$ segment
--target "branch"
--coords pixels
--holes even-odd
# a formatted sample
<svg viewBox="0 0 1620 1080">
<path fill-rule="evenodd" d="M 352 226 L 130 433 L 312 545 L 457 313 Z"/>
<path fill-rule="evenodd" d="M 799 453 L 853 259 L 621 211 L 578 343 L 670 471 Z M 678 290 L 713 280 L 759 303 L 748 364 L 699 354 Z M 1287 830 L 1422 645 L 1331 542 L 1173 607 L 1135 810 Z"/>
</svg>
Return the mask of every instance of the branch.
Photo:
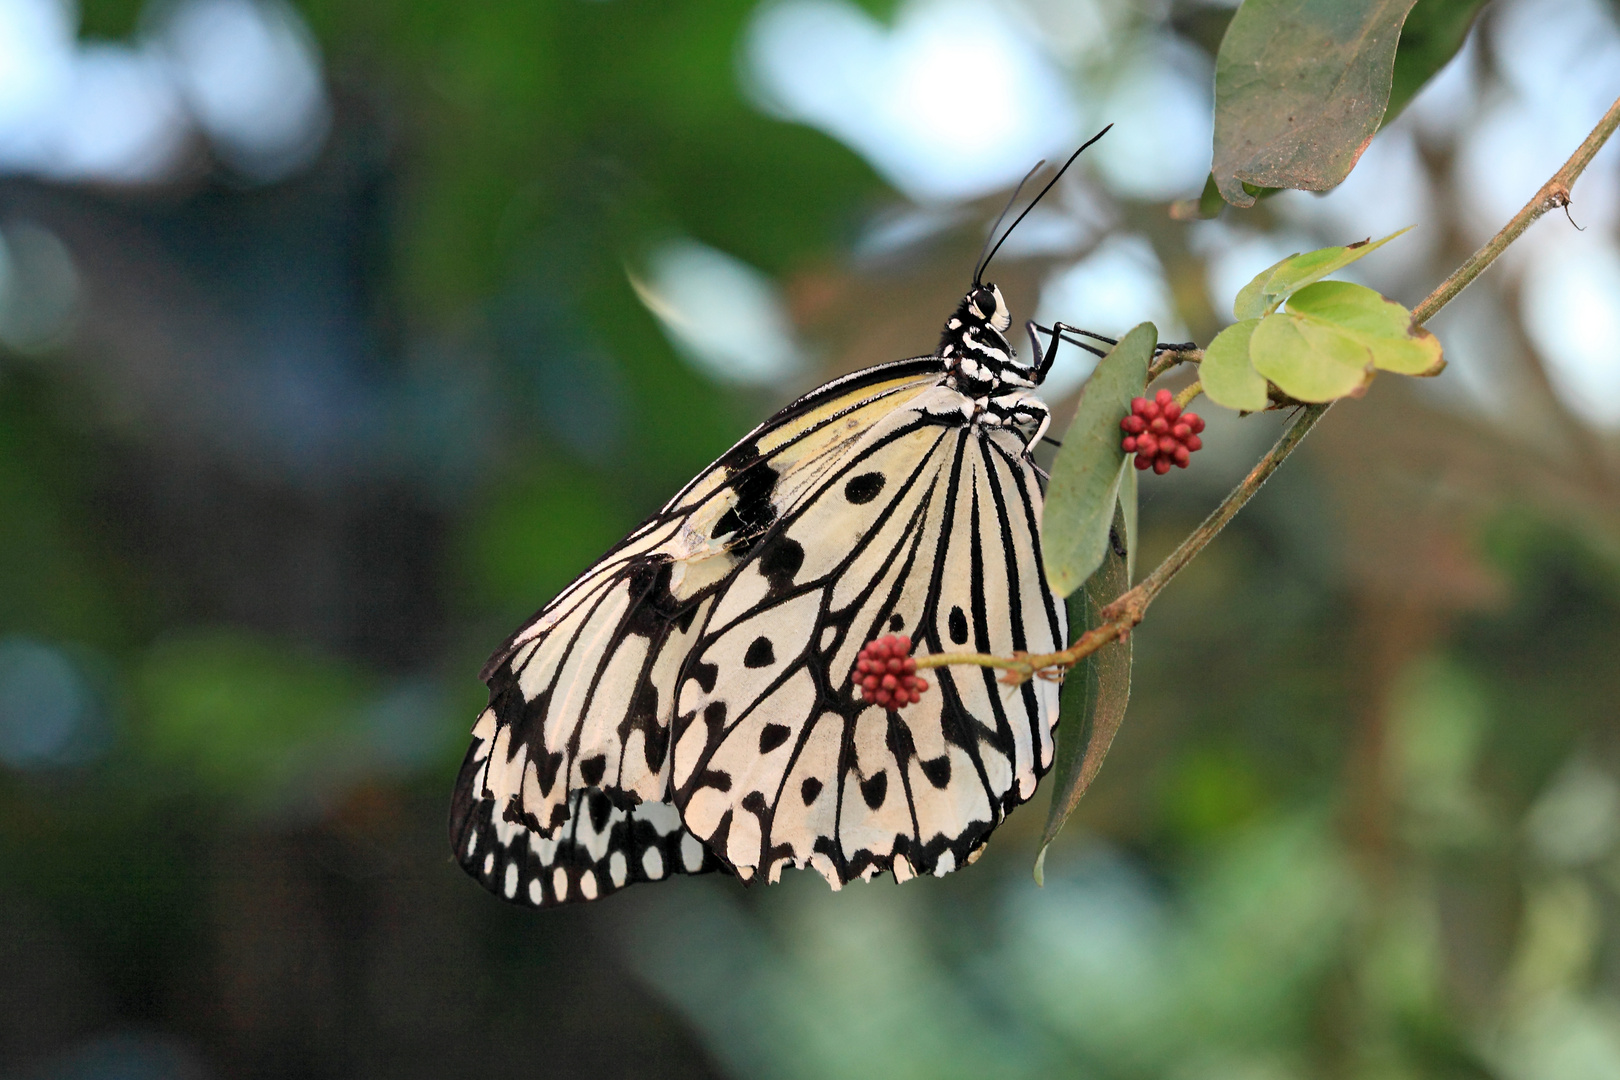
<svg viewBox="0 0 1620 1080">
<path fill-rule="evenodd" d="M 918 668 L 954 665 L 973 665 L 1007 670 L 1004 682 L 1014 684 L 1071 667 L 1109 642 L 1125 636 L 1144 619 L 1148 606 L 1181 569 L 1205 548 L 1300 443 L 1334 403 L 1308 405 L 1249 474 L 1181 544 L 1143 580 L 1102 609 L 1103 624 L 1079 637 L 1068 649 L 1048 654 L 1017 654 L 1009 658 L 971 653 L 945 653 L 917 657 Z M 1518 214 L 1413 310 L 1413 325 L 1422 325 L 1461 292 L 1535 221 L 1549 210 L 1569 206 L 1572 185 L 1620 125 L 1620 102 L 1618 98 L 1565 164 L 1550 178 Z M 1149 381 L 1183 361 L 1201 361 L 1202 351 L 1163 353 L 1150 368 Z"/>
</svg>

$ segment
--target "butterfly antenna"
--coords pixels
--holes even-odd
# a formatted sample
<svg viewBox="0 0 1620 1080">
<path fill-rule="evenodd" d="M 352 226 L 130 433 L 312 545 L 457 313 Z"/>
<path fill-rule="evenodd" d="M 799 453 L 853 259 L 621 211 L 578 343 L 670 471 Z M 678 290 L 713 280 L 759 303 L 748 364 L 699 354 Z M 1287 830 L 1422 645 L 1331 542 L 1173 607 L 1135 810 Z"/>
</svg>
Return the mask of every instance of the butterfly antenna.
<svg viewBox="0 0 1620 1080">
<path fill-rule="evenodd" d="M 971 285 L 976 290 L 981 284 L 981 274 L 988 262 L 985 254 L 1007 214 L 1016 201 L 1022 189 L 1045 163 L 1044 158 L 1035 164 L 1018 183 L 989 231 L 979 254 Z"/>
<path fill-rule="evenodd" d="M 975 274 L 974 283 L 978 284 L 981 276 L 1004 242 L 1028 214 L 1052 188 L 1083 151 L 1105 136 L 1114 124 L 1110 123 L 1078 148 L 1007 229 L 978 267 Z"/>
</svg>

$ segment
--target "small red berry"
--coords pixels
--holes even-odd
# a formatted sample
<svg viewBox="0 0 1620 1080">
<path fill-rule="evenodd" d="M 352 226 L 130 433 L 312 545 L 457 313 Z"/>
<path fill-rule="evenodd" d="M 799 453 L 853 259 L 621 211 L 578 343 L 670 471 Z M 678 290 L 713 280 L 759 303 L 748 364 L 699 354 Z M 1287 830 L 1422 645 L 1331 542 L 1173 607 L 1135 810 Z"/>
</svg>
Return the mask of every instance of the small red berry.
<svg viewBox="0 0 1620 1080">
<path fill-rule="evenodd" d="M 1120 421 L 1120 428 L 1125 434 L 1120 443 L 1121 449 L 1128 455 L 1134 455 L 1136 468 L 1144 471 L 1150 468 L 1162 476 L 1173 466 L 1187 469 L 1192 454 L 1202 448 L 1202 442 L 1198 435 L 1205 427 L 1205 421 L 1195 413 L 1184 410 L 1169 390 L 1158 390 L 1152 399 L 1137 397 L 1131 401 L 1131 412 Z"/>
<path fill-rule="evenodd" d="M 864 701 L 886 708 L 899 708 L 919 700 L 928 683 L 916 676 L 916 659 L 910 656 L 911 639 L 904 635 L 888 635 L 866 643 L 858 657 L 852 683 Z"/>
</svg>

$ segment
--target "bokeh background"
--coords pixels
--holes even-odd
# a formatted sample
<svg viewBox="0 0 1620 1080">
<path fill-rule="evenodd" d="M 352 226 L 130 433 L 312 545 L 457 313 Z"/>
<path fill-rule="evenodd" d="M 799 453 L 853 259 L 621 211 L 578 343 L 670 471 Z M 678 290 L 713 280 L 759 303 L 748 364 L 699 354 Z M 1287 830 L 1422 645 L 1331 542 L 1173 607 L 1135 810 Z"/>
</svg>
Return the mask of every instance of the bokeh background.
<svg viewBox="0 0 1620 1080">
<path fill-rule="evenodd" d="M 1327 197 L 1288 193 L 1211 221 L 1173 221 L 1168 204 L 1197 194 L 1210 164 L 1212 58 L 1231 7 L 1188 0 L 486 0 L 0 0 L 0 1076 L 86 1080 L 171 1077 L 1071 1077 L 1224 1080 L 1620 1077 L 1620 157 L 1611 146 L 1577 185 L 1571 219 L 1550 215 L 1434 323 L 1452 366 L 1422 384 L 1389 376 L 1330 415 L 1249 509 L 1171 588 L 1136 635 L 1135 699 L 1107 767 L 1048 857 L 1044 889 L 1030 878 L 1045 796 L 1009 820 L 979 864 L 944 880 L 826 889 L 818 877 L 755 890 L 710 877 L 633 890 L 599 905 L 540 914 L 503 906 L 462 874 L 446 850 L 447 796 L 483 693 L 478 666 L 509 631 L 760 416 L 829 375 L 931 349 L 991 220 L 1019 175 L 1110 121 L 1117 125 L 1003 249 L 994 274 L 1017 311 L 1115 332 L 1151 317 L 1165 340 L 1212 337 L 1246 278 L 1290 252 L 1419 226 L 1347 274 L 1411 305 L 1531 196 L 1620 92 L 1620 8 L 1604 0 L 1494 0 L 1459 54 Z M 1166 552 L 1265 448 L 1282 421 L 1208 409 L 1207 447 L 1190 471 L 1143 483 L 1144 561 Z M 1064 416 L 1087 366 L 1073 353 L 1046 389 Z"/>
</svg>

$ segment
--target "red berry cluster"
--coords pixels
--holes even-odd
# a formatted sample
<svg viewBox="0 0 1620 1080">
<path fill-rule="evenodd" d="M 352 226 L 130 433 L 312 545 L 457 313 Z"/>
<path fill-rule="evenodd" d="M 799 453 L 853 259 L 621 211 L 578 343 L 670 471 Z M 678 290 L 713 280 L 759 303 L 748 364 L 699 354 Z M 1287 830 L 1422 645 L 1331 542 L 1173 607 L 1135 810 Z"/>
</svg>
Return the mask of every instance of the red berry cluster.
<svg viewBox="0 0 1620 1080">
<path fill-rule="evenodd" d="M 1191 453 L 1200 449 L 1203 444 L 1198 434 L 1204 430 L 1205 422 L 1195 413 L 1182 411 L 1169 390 L 1160 389 L 1153 400 L 1143 397 L 1136 397 L 1132 403 L 1132 412 L 1121 421 L 1120 428 L 1126 433 L 1121 444 L 1126 453 L 1135 453 L 1135 467 L 1140 470 L 1152 469 L 1159 475 L 1167 473 L 1172 465 L 1187 468 Z"/>
<path fill-rule="evenodd" d="M 929 684 L 917 675 L 916 661 L 909 655 L 912 645 L 910 638 L 904 635 L 888 635 L 867 643 L 860 652 L 854 679 L 865 701 L 875 703 L 886 708 L 899 708 L 918 700 Z"/>
</svg>

